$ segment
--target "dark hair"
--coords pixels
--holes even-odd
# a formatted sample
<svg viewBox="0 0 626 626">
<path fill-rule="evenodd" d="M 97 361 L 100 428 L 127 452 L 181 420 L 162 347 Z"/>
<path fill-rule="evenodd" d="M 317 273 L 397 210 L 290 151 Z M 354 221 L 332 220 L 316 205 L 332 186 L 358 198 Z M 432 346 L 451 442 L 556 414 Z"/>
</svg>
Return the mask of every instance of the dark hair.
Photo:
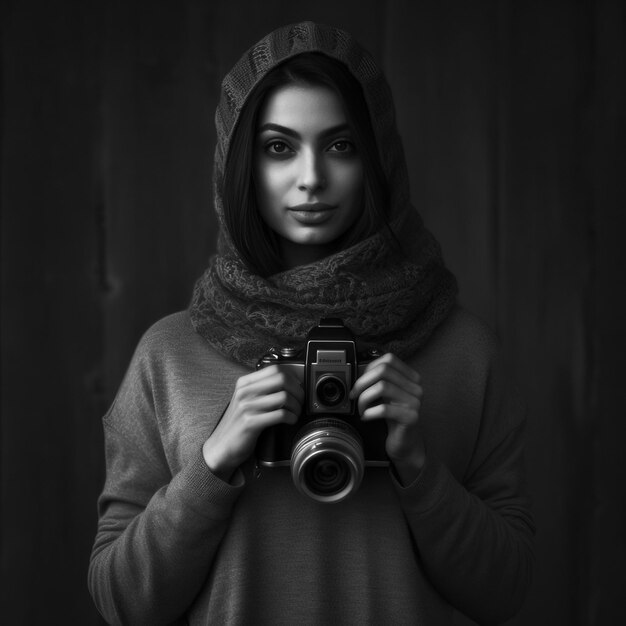
<svg viewBox="0 0 626 626">
<path fill-rule="evenodd" d="M 222 191 L 226 225 L 231 238 L 251 270 L 265 277 L 283 270 L 276 234 L 266 225 L 258 210 L 254 183 L 253 158 L 256 139 L 258 115 L 267 96 L 274 89 L 293 83 L 300 83 L 330 87 L 343 101 L 348 122 L 357 151 L 362 161 L 364 170 L 364 209 L 357 221 L 337 242 L 344 249 L 373 234 L 388 224 L 387 216 L 389 201 L 388 183 L 381 166 L 368 108 L 360 85 L 344 64 L 322 54 L 310 52 L 302 54 L 285 61 L 268 73 L 252 92 L 242 110 L 232 136 L 225 167 Z"/>
</svg>

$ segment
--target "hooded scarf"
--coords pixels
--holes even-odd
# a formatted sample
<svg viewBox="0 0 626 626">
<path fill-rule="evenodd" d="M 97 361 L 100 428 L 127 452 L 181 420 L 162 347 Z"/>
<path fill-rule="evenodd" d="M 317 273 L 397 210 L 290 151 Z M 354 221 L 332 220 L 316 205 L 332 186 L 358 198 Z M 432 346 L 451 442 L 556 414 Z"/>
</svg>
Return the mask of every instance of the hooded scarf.
<svg viewBox="0 0 626 626">
<path fill-rule="evenodd" d="M 190 317 L 195 330 L 218 352 L 251 367 L 270 346 L 299 346 L 305 342 L 308 331 L 324 317 L 340 318 L 354 333 L 363 347 L 373 347 L 406 358 L 423 346 L 437 327 L 448 315 L 456 301 L 456 280 L 443 264 L 440 247 L 410 203 L 408 177 L 401 141 L 396 128 L 394 107 L 390 89 L 382 72 L 370 56 L 348 33 L 332 27 L 305 22 L 276 29 L 247 51 L 223 81 L 221 97 L 216 113 L 217 142 L 214 167 L 214 200 L 220 228 L 217 250 L 204 274 L 196 283 L 190 307 Z M 229 236 L 225 221 L 222 194 L 225 164 L 234 128 L 250 93 L 269 71 L 285 60 L 307 52 L 322 53 L 344 64 L 361 85 L 369 111 L 381 164 L 390 188 L 389 223 L 399 248 L 386 233 L 379 233 L 319 261 L 265 277 L 252 273 Z"/>
</svg>

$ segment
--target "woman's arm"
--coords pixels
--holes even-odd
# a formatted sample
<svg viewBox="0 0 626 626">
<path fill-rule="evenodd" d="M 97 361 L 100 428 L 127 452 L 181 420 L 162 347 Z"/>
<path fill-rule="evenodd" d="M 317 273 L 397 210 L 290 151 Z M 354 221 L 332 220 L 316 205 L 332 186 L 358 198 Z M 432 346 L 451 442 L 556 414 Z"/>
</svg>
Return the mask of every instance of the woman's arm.
<svg viewBox="0 0 626 626">
<path fill-rule="evenodd" d="M 523 488 L 523 417 L 520 406 L 508 395 L 498 367 L 491 367 L 482 389 L 476 390 L 483 398 L 478 439 L 462 443 L 474 452 L 461 485 L 435 453 L 436 443 L 430 448 L 426 445 L 419 422 L 422 393 L 419 375 L 396 357 L 388 354 L 370 364 L 353 389 L 354 396 L 359 398 L 359 409 L 362 419 L 386 419 L 388 427 L 387 453 L 392 462 L 392 474 L 421 561 L 432 583 L 452 605 L 481 623 L 499 623 L 515 614 L 523 601 L 530 580 L 533 561 L 532 540 L 534 529 Z M 462 393 L 457 393 L 456 403 L 463 403 Z M 450 430 L 448 437 L 458 437 L 457 432 Z"/>
<path fill-rule="evenodd" d="M 216 550 L 227 528 L 232 507 L 243 487 L 242 474 L 235 475 L 233 484 L 225 483 L 211 473 L 202 456 L 200 445 L 194 458 L 174 477 L 170 477 L 166 466 L 158 466 L 144 448 L 133 443 L 105 421 L 107 476 L 105 487 L 99 501 L 99 524 L 89 566 L 89 586 L 97 607 L 108 622 L 116 624 L 156 624 L 172 622 L 184 614 L 205 580 Z"/>
<path fill-rule="evenodd" d="M 300 411 L 302 388 L 294 377 L 271 367 L 240 377 L 227 409 L 208 439 L 198 442 L 197 450 L 180 470 L 173 475 L 167 458 L 179 456 L 182 443 L 177 439 L 194 436 L 172 422 L 179 411 L 202 410 L 202 397 L 189 398 L 185 387 L 176 381 L 188 381 L 190 374 L 176 366 L 161 335 L 149 334 L 139 347 L 112 408 L 104 419 L 106 454 L 106 483 L 99 501 L 99 525 L 90 563 L 89 583 L 96 605 L 109 622 L 128 624 L 170 623 L 184 614 L 205 581 L 217 549 L 228 526 L 233 505 L 244 486 L 243 474 L 236 469 L 252 454 L 259 432 L 269 425 L 283 421 L 295 421 Z M 180 433 L 166 444 L 172 448 L 166 454 L 160 431 Z"/>
<path fill-rule="evenodd" d="M 534 560 L 533 543 L 534 526 L 528 510 L 528 499 L 523 495 L 522 440 L 523 427 L 519 426 L 495 444 L 465 485 L 458 482 L 434 453 L 427 448 L 425 463 L 417 479 L 406 488 L 396 481 L 396 487 L 422 563 L 432 583 L 451 604 L 481 624 L 497 624 L 513 616 L 520 609 L 530 582 Z"/>
</svg>

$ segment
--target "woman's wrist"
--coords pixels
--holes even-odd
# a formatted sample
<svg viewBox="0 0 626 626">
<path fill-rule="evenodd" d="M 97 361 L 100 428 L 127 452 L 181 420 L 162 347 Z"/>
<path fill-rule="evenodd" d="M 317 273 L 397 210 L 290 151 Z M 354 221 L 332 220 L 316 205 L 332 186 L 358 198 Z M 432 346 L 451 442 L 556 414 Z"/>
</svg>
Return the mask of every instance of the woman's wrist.
<svg viewBox="0 0 626 626">
<path fill-rule="evenodd" d="M 210 440 L 209 438 L 203 445 L 202 452 L 205 463 L 213 474 L 225 482 L 229 483 L 234 473 L 237 468 L 230 463 L 212 447 Z"/>
<path fill-rule="evenodd" d="M 425 463 L 426 459 L 425 448 L 422 441 L 410 456 L 406 457 L 393 459 L 392 463 L 395 472 L 401 484 L 406 487 L 412 484 L 418 477 Z"/>
</svg>

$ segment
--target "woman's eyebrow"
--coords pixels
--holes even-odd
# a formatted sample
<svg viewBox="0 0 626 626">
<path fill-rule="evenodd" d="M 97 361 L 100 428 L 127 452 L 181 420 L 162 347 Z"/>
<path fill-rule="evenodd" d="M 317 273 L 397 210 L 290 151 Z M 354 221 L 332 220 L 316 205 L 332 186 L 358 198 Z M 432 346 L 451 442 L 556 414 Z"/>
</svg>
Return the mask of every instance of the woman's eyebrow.
<svg viewBox="0 0 626 626">
<path fill-rule="evenodd" d="M 296 139 L 301 139 L 301 135 L 296 131 L 287 127 L 274 123 L 268 122 L 259 127 L 259 134 L 260 134 L 266 131 L 273 131 L 278 132 Z M 323 130 L 319 136 L 321 139 L 343 132 L 348 131 L 349 127 L 347 123 L 342 123 Z"/>
</svg>

